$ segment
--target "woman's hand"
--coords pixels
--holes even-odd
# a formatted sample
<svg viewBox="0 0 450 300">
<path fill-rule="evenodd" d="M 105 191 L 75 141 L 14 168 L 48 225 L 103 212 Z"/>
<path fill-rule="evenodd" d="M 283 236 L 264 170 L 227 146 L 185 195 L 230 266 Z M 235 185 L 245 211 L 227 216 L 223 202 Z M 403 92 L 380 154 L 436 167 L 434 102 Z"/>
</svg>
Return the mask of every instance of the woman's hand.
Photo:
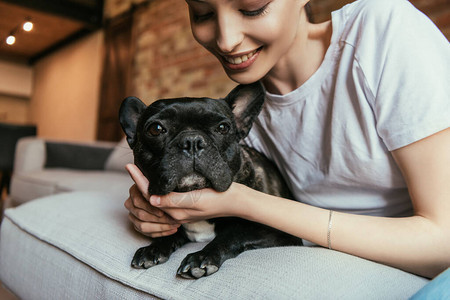
<svg viewBox="0 0 450 300">
<path fill-rule="evenodd" d="M 152 195 L 150 198 L 151 205 L 160 209 L 170 216 L 179 223 L 185 223 L 220 217 L 232 216 L 234 215 L 233 210 L 237 205 L 236 200 L 243 197 L 236 197 L 236 190 L 241 190 L 247 188 L 234 182 L 226 192 L 218 192 L 209 188 L 183 193 L 179 193 L 173 192 L 163 196 Z"/>
<path fill-rule="evenodd" d="M 177 230 L 180 224 L 219 217 L 232 216 L 234 208 L 238 206 L 236 200 L 243 197 L 236 197 L 236 190 L 242 192 L 248 188 L 242 185 L 235 183 L 225 192 L 220 193 L 208 188 L 184 193 L 179 193 L 173 192 L 163 196 L 149 195 L 148 190 L 149 183 L 138 167 L 133 164 L 128 164 L 126 168 L 135 183 L 129 190 L 130 196 L 125 202 L 125 207 L 130 211 L 129 218 L 136 230 L 147 236 L 154 237 L 159 237 L 174 234 Z"/>
<path fill-rule="evenodd" d="M 148 192 L 148 187 L 149 183 L 147 179 L 135 165 L 129 163 L 126 168 L 135 183 L 129 190 L 130 195 L 124 204 L 129 211 L 129 218 L 136 230 L 145 235 L 152 237 L 152 238 L 170 235 L 175 233 L 180 225 L 179 223 L 159 209 L 151 205 L 149 201 L 150 196 Z"/>
</svg>

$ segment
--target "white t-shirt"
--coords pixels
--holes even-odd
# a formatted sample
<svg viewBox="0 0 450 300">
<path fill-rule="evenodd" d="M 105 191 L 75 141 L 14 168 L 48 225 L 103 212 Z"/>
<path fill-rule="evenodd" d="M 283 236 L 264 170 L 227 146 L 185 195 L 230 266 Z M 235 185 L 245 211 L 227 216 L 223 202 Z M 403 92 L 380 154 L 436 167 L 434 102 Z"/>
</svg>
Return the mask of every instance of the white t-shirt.
<svg viewBox="0 0 450 300">
<path fill-rule="evenodd" d="M 450 44 L 429 19 L 405 0 L 359 0 L 331 14 L 333 32 L 330 46 L 320 67 L 310 79 L 294 91 L 282 96 L 266 93 L 266 102 L 245 143 L 263 153 L 276 163 L 287 182 L 296 200 L 320 207 L 353 213 L 383 216 L 402 216 L 412 214 L 412 205 L 404 179 L 389 151 L 405 146 L 449 127 L 450 123 Z"/>
</svg>

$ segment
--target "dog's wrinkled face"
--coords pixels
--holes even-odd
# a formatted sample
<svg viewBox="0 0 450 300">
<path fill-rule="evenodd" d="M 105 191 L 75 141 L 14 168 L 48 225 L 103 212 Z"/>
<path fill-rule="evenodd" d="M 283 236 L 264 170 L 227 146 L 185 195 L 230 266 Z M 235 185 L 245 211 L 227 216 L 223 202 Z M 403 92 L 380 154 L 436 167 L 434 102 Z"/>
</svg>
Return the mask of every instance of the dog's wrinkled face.
<svg viewBox="0 0 450 300">
<path fill-rule="evenodd" d="M 182 192 L 209 187 L 221 192 L 227 190 L 241 166 L 241 155 L 239 141 L 246 136 L 254 119 L 258 114 L 264 100 L 262 89 L 259 84 L 244 86 L 239 86 L 224 99 L 196 98 L 182 98 L 159 100 L 147 107 L 143 102 L 136 98 L 130 97 L 124 100 L 120 112 L 120 122 L 127 136 L 127 140 L 134 153 L 135 163 L 150 181 L 149 193 L 161 195 L 174 191 Z"/>
<path fill-rule="evenodd" d="M 232 175 L 238 171 L 240 166 L 240 155 L 233 114 L 224 101 L 207 99 L 181 99 L 159 100 L 146 109 L 138 123 L 136 141 L 134 148 L 135 162 L 150 181 L 152 194 L 165 194 L 171 191 L 186 191 L 208 187 L 221 191 L 227 190 L 232 181 Z"/>
</svg>

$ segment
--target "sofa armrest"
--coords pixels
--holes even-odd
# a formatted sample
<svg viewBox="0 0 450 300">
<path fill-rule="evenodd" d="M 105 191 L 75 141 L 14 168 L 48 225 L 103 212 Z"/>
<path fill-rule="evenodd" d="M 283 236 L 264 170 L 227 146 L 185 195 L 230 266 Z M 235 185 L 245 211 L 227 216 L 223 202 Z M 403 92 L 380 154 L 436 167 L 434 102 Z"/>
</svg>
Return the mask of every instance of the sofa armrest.
<svg viewBox="0 0 450 300">
<path fill-rule="evenodd" d="M 45 141 L 41 139 L 34 137 L 27 137 L 20 139 L 17 143 L 15 152 L 14 165 L 13 173 L 21 173 L 39 170 L 44 167 L 46 158 Z"/>
</svg>

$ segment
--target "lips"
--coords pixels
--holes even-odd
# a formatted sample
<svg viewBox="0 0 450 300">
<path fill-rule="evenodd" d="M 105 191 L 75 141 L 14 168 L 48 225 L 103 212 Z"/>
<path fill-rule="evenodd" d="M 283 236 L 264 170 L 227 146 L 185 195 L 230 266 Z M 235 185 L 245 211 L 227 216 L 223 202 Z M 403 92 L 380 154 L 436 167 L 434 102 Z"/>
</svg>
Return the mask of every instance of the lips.
<svg viewBox="0 0 450 300">
<path fill-rule="evenodd" d="M 248 68 L 256 59 L 262 47 L 245 54 L 232 56 L 222 56 L 224 64 L 224 65 L 230 69 L 235 70 L 240 70 Z"/>
</svg>

